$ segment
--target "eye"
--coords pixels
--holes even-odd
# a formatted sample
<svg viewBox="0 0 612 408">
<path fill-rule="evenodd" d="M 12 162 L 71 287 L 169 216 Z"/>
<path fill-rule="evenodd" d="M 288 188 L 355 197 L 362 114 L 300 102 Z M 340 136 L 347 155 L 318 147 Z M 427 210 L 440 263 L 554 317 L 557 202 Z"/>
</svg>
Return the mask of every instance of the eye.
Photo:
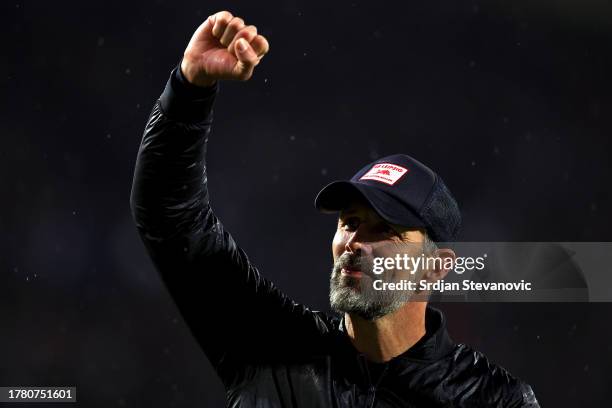
<svg viewBox="0 0 612 408">
<path fill-rule="evenodd" d="M 341 224 L 342 228 L 346 231 L 352 232 L 356 230 L 359 226 L 359 219 L 355 217 L 350 217 L 349 219 L 343 220 Z"/>
<path fill-rule="evenodd" d="M 396 230 L 389 224 L 387 223 L 381 223 L 379 227 L 379 230 L 383 233 L 390 235 L 396 235 L 398 234 Z"/>
</svg>

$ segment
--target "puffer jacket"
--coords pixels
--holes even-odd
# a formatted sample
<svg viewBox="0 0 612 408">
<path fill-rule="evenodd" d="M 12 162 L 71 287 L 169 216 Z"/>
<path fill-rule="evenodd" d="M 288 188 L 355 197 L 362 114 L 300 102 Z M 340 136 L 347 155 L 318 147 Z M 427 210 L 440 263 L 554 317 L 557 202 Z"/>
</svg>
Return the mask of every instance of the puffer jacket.
<svg viewBox="0 0 612 408">
<path fill-rule="evenodd" d="M 228 407 L 539 407 L 533 392 L 529 386 L 466 345 L 454 343 L 448 335 L 443 314 L 432 306 L 426 312 L 426 335 L 406 352 L 383 364 L 372 363 L 354 348 L 346 333 L 342 318 L 315 311 L 293 301 L 262 276 L 212 211 L 209 201 L 205 155 L 213 116 L 212 107 L 220 85 L 201 89 L 186 82 L 177 66 L 172 72 L 165 89 L 154 105 L 145 128 L 137 159 L 130 202 L 136 226 L 148 252 L 186 322 L 225 385 Z"/>
</svg>

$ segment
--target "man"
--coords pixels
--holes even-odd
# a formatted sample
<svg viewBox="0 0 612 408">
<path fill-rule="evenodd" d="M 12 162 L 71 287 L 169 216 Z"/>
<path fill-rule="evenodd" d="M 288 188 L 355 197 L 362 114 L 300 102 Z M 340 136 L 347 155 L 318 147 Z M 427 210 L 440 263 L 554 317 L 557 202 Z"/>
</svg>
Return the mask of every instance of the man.
<svg viewBox="0 0 612 408">
<path fill-rule="evenodd" d="M 206 144 L 212 121 L 212 107 L 220 79 L 248 80 L 269 48 L 267 40 L 257 33 L 257 29 L 225 10 L 209 17 L 195 32 L 178 67 L 174 69 L 165 89 L 151 112 L 138 154 L 131 199 L 132 213 L 145 245 L 184 318 L 226 387 L 227 406 L 254 407 L 538 407 L 530 387 L 466 346 L 453 343 L 447 333 L 442 312 L 427 306 L 422 290 L 374 291 L 374 259 L 380 256 L 425 253 L 443 259 L 455 259 L 451 249 L 437 249 L 433 241 L 452 240 L 460 223 L 456 203 L 438 176 L 416 160 L 404 155 L 389 156 L 363 168 L 351 180 L 329 184 L 317 197 L 316 206 L 323 211 L 341 211 L 333 246 L 334 265 L 330 283 L 331 307 L 345 314 L 341 317 L 330 316 L 295 303 L 261 275 L 214 214 L 209 203 L 205 160 Z M 384 281 L 394 283 L 404 277 L 434 282 L 448 274 L 448 268 L 439 266 L 407 273 L 393 266 L 379 275 Z"/>
</svg>

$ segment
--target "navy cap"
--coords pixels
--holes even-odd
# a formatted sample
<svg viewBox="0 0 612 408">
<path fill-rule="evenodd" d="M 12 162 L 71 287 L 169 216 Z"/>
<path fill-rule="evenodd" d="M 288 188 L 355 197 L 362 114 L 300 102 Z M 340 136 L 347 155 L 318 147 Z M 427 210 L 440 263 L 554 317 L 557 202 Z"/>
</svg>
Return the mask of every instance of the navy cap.
<svg viewBox="0 0 612 408">
<path fill-rule="evenodd" d="M 347 206 L 355 193 L 360 194 L 384 220 L 390 223 L 407 227 L 424 227 L 433 240 L 439 242 L 454 241 L 461 223 L 461 216 L 457 203 L 440 177 L 428 167 L 411 157 L 403 154 L 397 154 L 381 158 L 363 167 L 350 180 L 336 181 L 325 186 L 318 194 L 315 200 L 315 206 L 319 211 L 327 213 L 340 211 Z"/>
</svg>

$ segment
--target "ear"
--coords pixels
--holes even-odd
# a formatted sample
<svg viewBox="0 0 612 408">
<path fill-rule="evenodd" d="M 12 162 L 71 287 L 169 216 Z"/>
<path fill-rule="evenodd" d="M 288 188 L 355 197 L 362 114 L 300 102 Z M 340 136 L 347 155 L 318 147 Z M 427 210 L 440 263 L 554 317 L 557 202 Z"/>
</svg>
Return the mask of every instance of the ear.
<svg viewBox="0 0 612 408">
<path fill-rule="evenodd" d="M 447 248 L 438 248 L 431 256 L 437 260 L 434 263 L 434 269 L 427 271 L 425 276 L 428 281 L 433 282 L 444 279 L 452 268 L 455 262 L 456 256 L 455 252 L 451 249 Z"/>
</svg>

